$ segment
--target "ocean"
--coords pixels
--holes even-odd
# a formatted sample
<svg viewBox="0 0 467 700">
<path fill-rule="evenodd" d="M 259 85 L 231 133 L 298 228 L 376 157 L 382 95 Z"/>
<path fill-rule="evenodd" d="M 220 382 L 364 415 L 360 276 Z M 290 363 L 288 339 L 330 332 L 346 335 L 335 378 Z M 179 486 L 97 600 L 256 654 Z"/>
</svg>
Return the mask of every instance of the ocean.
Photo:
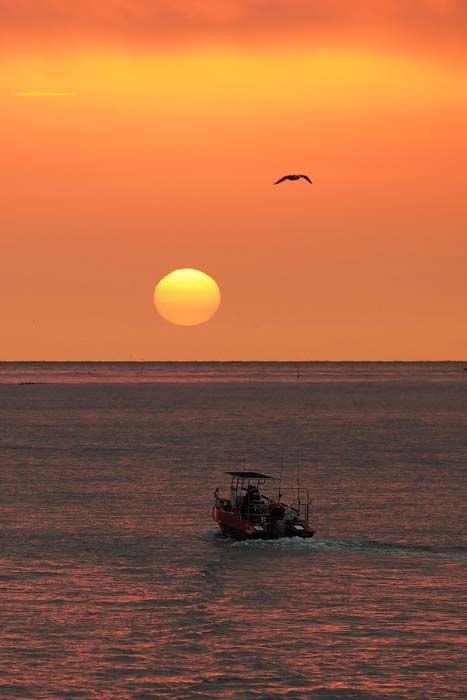
<svg viewBox="0 0 467 700">
<path fill-rule="evenodd" d="M 466 697 L 467 530 L 466 526 L 467 426 L 467 363 L 0 363 L 0 698 L 50 698 L 216 700 L 446 700 Z M 312 493 L 314 539 L 238 542 L 222 537 L 211 517 L 214 488 L 226 493 L 228 469 L 253 469 L 278 477 L 282 466 L 284 493 L 292 492 L 298 478 Z"/>
</svg>

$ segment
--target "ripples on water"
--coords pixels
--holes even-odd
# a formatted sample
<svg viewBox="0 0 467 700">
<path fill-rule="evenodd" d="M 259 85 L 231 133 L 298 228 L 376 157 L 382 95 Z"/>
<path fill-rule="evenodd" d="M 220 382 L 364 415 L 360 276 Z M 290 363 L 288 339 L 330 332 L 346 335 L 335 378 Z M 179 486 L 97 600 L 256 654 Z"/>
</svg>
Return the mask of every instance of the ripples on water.
<svg viewBox="0 0 467 700">
<path fill-rule="evenodd" d="M 122 384 L 116 381 L 115 366 L 101 368 L 113 378 L 86 381 L 82 364 L 78 383 L 74 367 L 1 367 L 0 408 L 1 483 L 0 580 L 1 601 L 0 698 L 193 698 L 233 700 L 276 699 L 301 700 L 406 698 L 437 700 L 463 697 L 465 658 L 463 612 L 466 600 L 465 476 L 466 472 L 466 378 L 461 364 L 451 363 L 426 366 L 361 366 L 359 380 L 352 368 L 322 382 L 333 366 L 300 369 L 300 378 L 287 365 L 262 367 L 266 382 L 258 380 L 258 367 L 243 366 L 240 381 L 219 366 L 204 368 L 163 366 L 164 381 L 132 382 L 125 366 Z M 300 461 L 302 482 L 312 485 L 317 539 L 237 543 L 220 537 L 209 517 L 212 492 L 224 470 L 242 464 L 277 474 L 282 457 L 291 482 Z"/>
<path fill-rule="evenodd" d="M 40 382 L 93 383 L 152 383 L 175 382 L 179 383 L 270 382 L 289 382 L 295 379 L 303 382 L 346 382 L 415 381 L 419 380 L 450 381 L 459 377 L 464 369 L 465 363 L 461 362 L 294 362 L 233 362 L 226 362 L 31 362 L 0 362 L 0 383 L 20 382 L 24 384 Z"/>
</svg>

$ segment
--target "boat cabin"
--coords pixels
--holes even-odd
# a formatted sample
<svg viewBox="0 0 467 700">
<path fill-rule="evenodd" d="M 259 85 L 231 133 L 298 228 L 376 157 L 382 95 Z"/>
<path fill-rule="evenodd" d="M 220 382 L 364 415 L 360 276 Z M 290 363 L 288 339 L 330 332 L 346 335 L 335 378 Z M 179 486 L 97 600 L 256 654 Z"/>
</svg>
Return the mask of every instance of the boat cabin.
<svg viewBox="0 0 467 700">
<path fill-rule="evenodd" d="M 272 480 L 274 477 L 253 471 L 230 471 L 225 473 L 231 477 L 230 486 L 230 498 L 220 497 L 218 487 L 214 492 L 215 503 L 213 510 L 213 517 L 219 525 L 224 534 L 241 538 L 257 537 L 268 538 L 286 536 L 311 536 L 315 533 L 308 525 L 310 501 L 308 491 L 306 501 L 301 503 L 299 485 L 297 492 L 297 502 L 287 505 L 281 501 L 280 482 L 276 498 L 272 498 L 264 494 L 261 489 L 267 480 Z M 304 514 L 300 513 L 304 507 Z"/>
</svg>

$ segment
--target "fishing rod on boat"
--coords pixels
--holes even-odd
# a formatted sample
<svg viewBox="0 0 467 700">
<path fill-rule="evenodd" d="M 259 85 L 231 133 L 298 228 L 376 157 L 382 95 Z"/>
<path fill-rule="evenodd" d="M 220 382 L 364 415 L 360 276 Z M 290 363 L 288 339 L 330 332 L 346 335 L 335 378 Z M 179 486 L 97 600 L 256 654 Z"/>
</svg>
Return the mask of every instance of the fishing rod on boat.
<svg viewBox="0 0 467 700">
<path fill-rule="evenodd" d="M 299 456 L 297 467 L 297 501 L 298 513 L 300 513 L 301 504 L 300 501 L 300 458 Z"/>
<path fill-rule="evenodd" d="M 310 499 L 309 490 L 307 487 L 306 491 L 307 495 L 306 507 L 305 512 L 306 514 L 305 521 L 308 526 L 309 521 L 310 507 Z"/>
<path fill-rule="evenodd" d="M 280 471 L 279 482 L 278 487 L 278 491 L 277 502 L 280 503 L 280 500 L 282 496 L 281 489 L 282 480 L 283 466 L 284 460 L 283 456 L 281 460 Z"/>
</svg>

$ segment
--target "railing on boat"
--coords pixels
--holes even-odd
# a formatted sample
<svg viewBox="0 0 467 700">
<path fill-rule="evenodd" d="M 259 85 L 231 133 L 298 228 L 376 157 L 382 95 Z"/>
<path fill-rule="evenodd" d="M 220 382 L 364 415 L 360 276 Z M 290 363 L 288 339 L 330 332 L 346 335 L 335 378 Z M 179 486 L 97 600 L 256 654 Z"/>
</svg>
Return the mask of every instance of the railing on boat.
<svg viewBox="0 0 467 700">
<path fill-rule="evenodd" d="M 240 519 L 247 519 L 252 522 L 256 521 L 262 524 L 267 524 L 270 518 L 269 504 L 275 502 L 273 499 L 261 493 L 261 501 L 254 509 L 242 510 L 241 504 L 237 504 L 233 508 L 231 500 L 216 496 L 216 505 L 229 514 Z M 306 489 L 306 500 L 303 504 L 298 497 L 289 505 L 282 503 L 286 509 L 285 513 L 293 513 L 297 519 L 302 517 L 302 510 L 304 510 L 304 515 L 303 519 L 307 525 L 309 524 L 311 501 L 309 494 L 309 489 Z"/>
</svg>

